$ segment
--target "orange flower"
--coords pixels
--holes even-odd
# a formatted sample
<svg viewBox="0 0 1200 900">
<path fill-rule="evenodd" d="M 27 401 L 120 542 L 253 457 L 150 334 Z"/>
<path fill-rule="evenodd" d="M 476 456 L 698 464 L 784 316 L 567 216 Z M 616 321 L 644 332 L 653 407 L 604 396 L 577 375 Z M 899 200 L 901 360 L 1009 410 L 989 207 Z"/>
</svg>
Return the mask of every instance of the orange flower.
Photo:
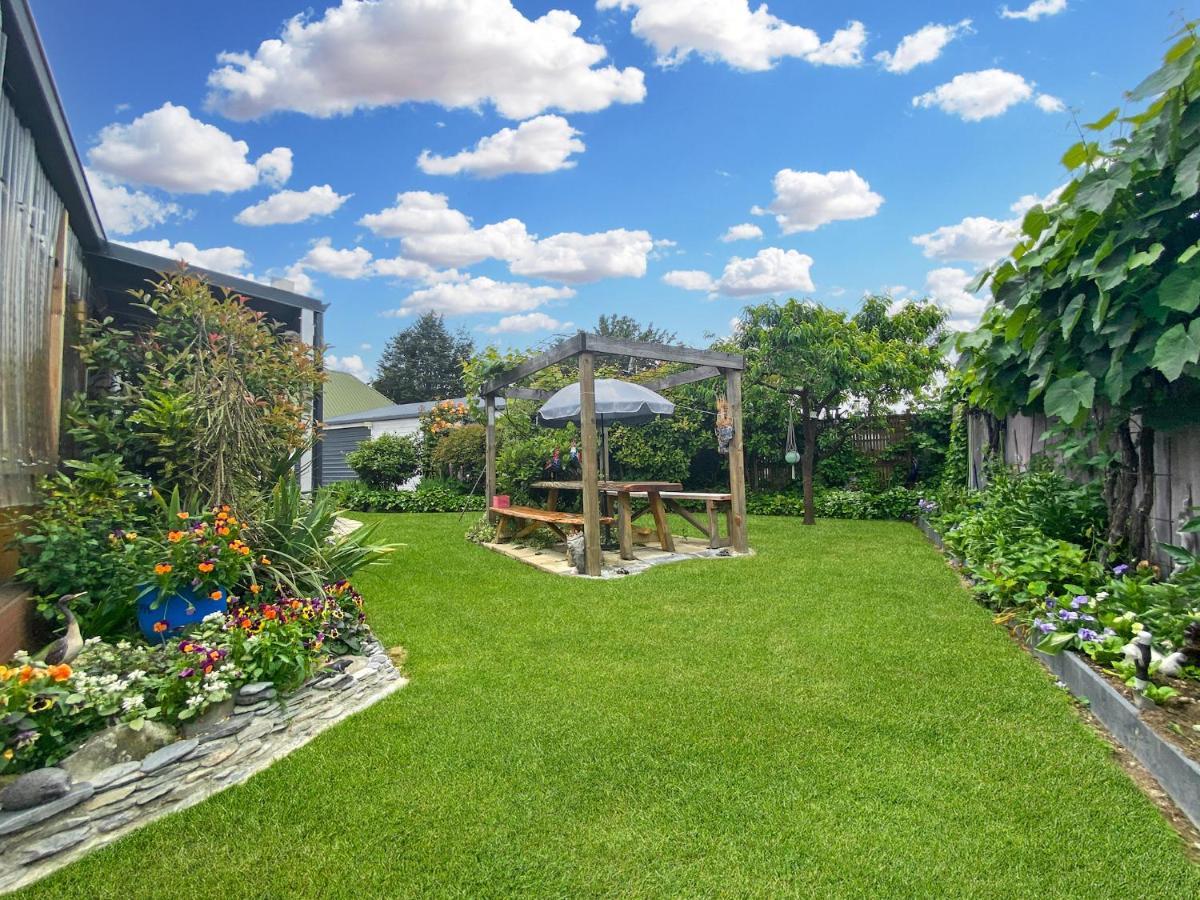
<svg viewBox="0 0 1200 900">
<path fill-rule="evenodd" d="M 204 562 L 197 566 L 198 570 L 203 573 L 208 573 L 214 570 L 214 566 L 211 562 Z"/>
<path fill-rule="evenodd" d="M 27 664 L 22 666 L 19 672 L 19 681 L 23 684 L 31 680 L 35 675 L 35 669 L 30 665 Z"/>
<path fill-rule="evenodd" d="M 156 575 L 165 575 L 169 573 L 173 570 L 173 566 L 166 563 L 160 563 L 155 566 L 154 570 Z"/>
<path fill-rule="evenodd" d="M 228 536 L 230 533 L 230 528 L 223 526 L 221 526 L 216 529 L 219 536 Z"/>
<path fill-rule="evenodd" d="M 183 538 L 184 534 L 182 531 L 173 530 L 168 532 L 167 538 L 169 542 L 174 543 L 178 542 Z"/>
<path fill-rule="evenodd" d="M 169 626 L 167 620 L 159 620 L 154 623 L 153 628 L 153 632 L 160 634 L 166 631 Z"/>
<path fill-rule="evenodd" d="M 264 618 L 270 620 L 276 618 L 278 614 L 276 609 L 273 607 L 267 607 L 263 612 Z"/>
<path fill-rule="evenodd" d="M 177 513 L 177 517 L 182 520 L 186 520 L 186 519 L 190 518 L 190 514 L 185 511 L 181 511 Z"/>
<path fill-rule="evenodd" d="M 240 554 L 245 556 L 250 554 L 250 548 L 244 545 L 238 548 Z"/>
<path fill-rule="evenodd" d="M 211 600 L 217 601 L 221 600 L 223 595 L 220 590 L 215 590 L 209 594 Z"/>
<path fill-rule="evenodd" d="M 48 666 L 47 673 L 55 682 L 62 682 L 68 680 L 72 674 L 72 669 L 70 665 L 66 664 Z"/>
<path fill-rule="evenodd" d="M 231 507 L 227 504 L 223 504 L 220 508 L 222 513 L 230 513 Z"/>
<path fill-rule="evenodd" d="M 239 626 L 243 629 L 247 630 L 251 627 L 252 623 L 248 617 L 243 617 L 239 622 Z"/>
<path fill-rule="evenodd" d="M 258 594 L 261 590 L 261 586 L 256 583 L 250 586 L 249 590 L 254 594 Z"/>
<path fill-rule="evenodd" d="M 267 566 L 271 565 L 271 560 L 266 556 L 264 555 L 259 559 L 262 564 Z"/>
</svg>

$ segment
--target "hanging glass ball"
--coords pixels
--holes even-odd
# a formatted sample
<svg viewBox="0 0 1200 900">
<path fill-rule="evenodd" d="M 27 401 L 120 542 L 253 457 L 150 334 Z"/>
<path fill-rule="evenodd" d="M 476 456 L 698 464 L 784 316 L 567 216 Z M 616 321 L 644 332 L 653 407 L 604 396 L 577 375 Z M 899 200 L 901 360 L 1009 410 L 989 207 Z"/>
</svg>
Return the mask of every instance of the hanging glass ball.
<svg viewBox="0 0 1200 900">
<path fill-rule="evenodd" d="M 795 464 L 801 459 L 800 454 L 795 450 L 788 450 L 785 455 L 785 461 L 789 464 Z"/>
</svg>

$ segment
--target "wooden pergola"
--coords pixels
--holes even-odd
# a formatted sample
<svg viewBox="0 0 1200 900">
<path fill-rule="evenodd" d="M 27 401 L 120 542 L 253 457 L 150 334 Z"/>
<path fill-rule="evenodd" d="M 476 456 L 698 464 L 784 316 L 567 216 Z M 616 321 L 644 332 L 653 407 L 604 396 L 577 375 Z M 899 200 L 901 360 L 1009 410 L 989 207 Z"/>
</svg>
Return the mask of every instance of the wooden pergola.
<svg viewBox="0 0 1200 900">
<path fill-rule="evenodd" d="M 520 387 L 517 383 L 555 364 L 574 358 L 578 359 L 581 408 L 581 463 L 584 488 L 582 494 L 587 575 L 601 574 L 600 502 L 597 425 L 595 411 L 595 356 L 600 355 L 687 364 L 692 367 L 641 383 L 656 392 L 718 376 L 725 379 L 726 397 L 733 426 L 733 438 L 729 448 L 729 480 L 731 503 L 730 545 L 735 552 L 747 552 L 745 471 L 744 466 L 741 380 L 745 360 L 741 355 L 686 347 L 631 341 L 582 332 L 486 381 L 480 389 L 486 408 L 486 505 L 491 508 L 496 489 L 496 396 L 508 399 L 547 400 L 552 392 Z"/>
</svg>

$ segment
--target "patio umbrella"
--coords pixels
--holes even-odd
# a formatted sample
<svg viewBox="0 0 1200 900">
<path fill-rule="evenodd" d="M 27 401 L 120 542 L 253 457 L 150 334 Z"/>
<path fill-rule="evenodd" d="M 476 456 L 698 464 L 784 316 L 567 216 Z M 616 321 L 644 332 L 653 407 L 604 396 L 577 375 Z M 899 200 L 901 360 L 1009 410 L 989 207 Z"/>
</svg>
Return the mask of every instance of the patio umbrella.
<svg viewBox="0 0 1200 900">
<path fill-rule="evenodd" d="M 609 472 L 607 428 L 612 424 L 645 424 L 659 418 L 673 416 L 675 404 L 644 386 L 616 379 L 595 379 L 595 399 L 596 419 L 602 433 L 602 477 L 607 480 Z M 581 420 L 580 384 L 576 382 L 557 391 L 540 409 L 537 416 L 539 424 L 560 429 L 570 423 L 579 424 Z"/>
<path fill-rule="evenodd" d="M 644 386 L 616 379 L 596 379 L 595 384 L 596 421 L 603 427 L 613 424 L 645 424 L 657 418 L 673 416 L 675 406 L 672 402 Z M 538 423 L 545 426 L 560 428 L 570 423 L 579 424 L 581 415 L 580 384 L 575 383 L 558 390 L 538 411 Z"/>
</svg>

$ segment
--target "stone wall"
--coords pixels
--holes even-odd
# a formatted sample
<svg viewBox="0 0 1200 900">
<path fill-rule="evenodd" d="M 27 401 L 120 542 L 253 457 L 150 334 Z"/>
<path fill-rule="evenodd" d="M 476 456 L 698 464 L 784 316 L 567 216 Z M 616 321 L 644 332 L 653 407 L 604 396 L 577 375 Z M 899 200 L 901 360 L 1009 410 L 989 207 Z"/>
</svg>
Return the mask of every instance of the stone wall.
<svg viewBox="0 0 1200 900">
<path fill-rule="evenodd" d="M 27 884 L 157 818 L 185 808 L 249 778 L 345 718 L 369 706 L 408 683 L 379 644 L 367 645 L 368 655 L 340 660 L 341 670 L 328 668 L 291 696 L 276 699 L 270 685 L 246 685 L 225 718 L 210 720 L 185 732 L 186 736 L 160 747 L 139 760 L 118 762 L 86 780 L 70 783 L 67 793 L 26 809 L 0 812 L 0 891 L 8 891 Z"/>
</svg>

